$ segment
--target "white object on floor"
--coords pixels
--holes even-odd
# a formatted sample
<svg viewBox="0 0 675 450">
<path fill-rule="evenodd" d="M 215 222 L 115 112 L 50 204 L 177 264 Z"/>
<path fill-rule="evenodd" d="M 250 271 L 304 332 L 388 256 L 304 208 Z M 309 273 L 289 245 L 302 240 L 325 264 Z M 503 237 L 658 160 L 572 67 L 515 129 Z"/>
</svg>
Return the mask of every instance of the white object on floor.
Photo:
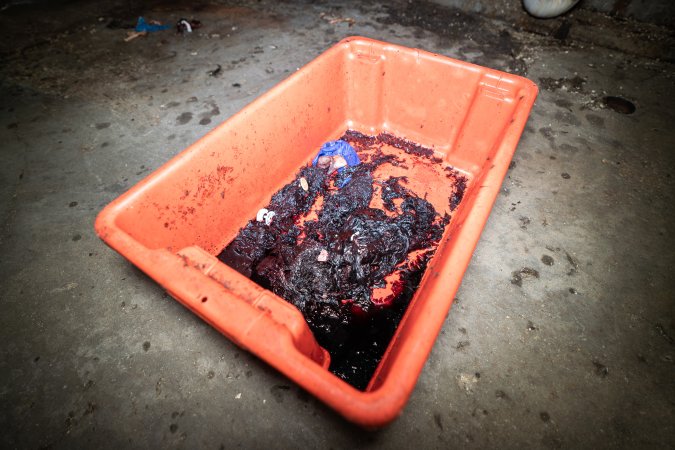
<svg viewBox="0 0 675 450">
<path fill-rule="evenodd" d="M 534 17 L 546 19 L 556 17 L 568 11 L 577 4 L 580 0 L 523 0 L 523 4 L 526 11 Z"/>
</svg>

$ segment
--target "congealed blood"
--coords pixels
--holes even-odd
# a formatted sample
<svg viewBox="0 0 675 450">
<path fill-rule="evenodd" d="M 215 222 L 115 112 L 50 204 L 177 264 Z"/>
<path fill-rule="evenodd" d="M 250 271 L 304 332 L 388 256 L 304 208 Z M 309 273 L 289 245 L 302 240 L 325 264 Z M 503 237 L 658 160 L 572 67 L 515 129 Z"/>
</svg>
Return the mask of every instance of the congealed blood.
<svg viewBox="0 0 675 450">
<path fill-rule="evenodd" d="M 330 352 L 332 372 L 357 388 L 365 389 L 392 337 L 450 220 L 449 214 L 440 215 L 431 203 L 408 188 L 406 176 L 375 179 L 373 174 L 380 166 L 388 164 L 401 168 L 402 163 L 396 156 L 385 155 L 380 151 L 360 164 L 331 174 L 327 168 L 305 167 L 297 174 L 296 179 L 276 193 L 266 208 L 276 213 L 270 225 L 252 219 L 218 257 L 222 261 L 297 307 L 303 314 L 320 345 Z M 388 134 L 369 136 L 350 130 L 342 137 L 359 152 L 388 145 L 430 164 L 435 163 L 433 150 Z M 449 202 L 453 211 L 466 189 L 466 179 L 451 168 L 446 174 L 457 182 Z M 379 197 L 384 209 L 370 207 L 374 196 Z"/>
</svg>

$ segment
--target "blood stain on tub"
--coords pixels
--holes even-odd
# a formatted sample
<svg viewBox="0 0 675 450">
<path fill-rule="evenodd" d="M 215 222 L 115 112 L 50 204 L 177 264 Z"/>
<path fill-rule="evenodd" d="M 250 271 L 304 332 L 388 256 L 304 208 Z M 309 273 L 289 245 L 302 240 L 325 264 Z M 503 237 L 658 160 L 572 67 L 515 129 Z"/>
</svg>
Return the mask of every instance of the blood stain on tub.
<svg viewBox="0 0 675 450">
<path fill-rule="evenodd" d="M 216 167 L 216 171 L 203 176 L 199 179 L 196 190 L 193 196 L 194 200 L 203 200 L 210 197 L 221 187 L 223 183 L 231 184 L 233 178 L 230 174 L 233 170 L 233 168 L 228 166 L 221 166 Z"/>
<path fill-rule="evenodd" d="M 218 256 L 220 260 L 297 307 L 302 313 L 320 345 L 331 353 L 331 372 L 359 389 L 366 388 L 423 276 L 455 209 L 464 195 L 469 180 L 458 171 L 439 164 L 432 149 L 387 133 L 372 136 L 349 130 L 341 137 L 355 147 L 362 163 L 331 174 L 326 169 L 310 166 L 302 168 L 294 180 L 275 193 L 266 209 L 276 212 L 270 224 L 252 219 Z M 427 177 L 436 177 L 438 184 L 430 183 Z"/>
</svg>

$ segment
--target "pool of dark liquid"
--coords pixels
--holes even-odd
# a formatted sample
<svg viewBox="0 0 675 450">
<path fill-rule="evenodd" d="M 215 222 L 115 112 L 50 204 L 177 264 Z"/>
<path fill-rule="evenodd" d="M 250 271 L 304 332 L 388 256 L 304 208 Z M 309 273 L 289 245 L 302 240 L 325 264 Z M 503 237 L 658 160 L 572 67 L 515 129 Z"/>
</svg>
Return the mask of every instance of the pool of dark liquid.
<svg viewBox="0 0 675 450">
<path fill-rule="evenodd" d="M 449 186 L 443 212 L 438 211 L 423 192 L 414 192 L 407 176 L 386 176 L 388 166 L 400 171 L 419 164 L 442 166 L 430 149 L 386 133 L 370 136 L 349 130 L 341 137 L 355 148 L 363 163 L 337 172 L 312 166 L 302 168 L 294 180 L 274 194 L 267 209 L 276 213 L 269 224 L 253 218 L 218 256 L 221 261 L 297 307 L 301 311 L 317 340 L 331 355 L 330 371 L 358 389 L 366 388 L 419 284 L 428 262 L 433 255 L 453 212 L 463 197 L 467 182 L 466 177 L 450 167 L 444 167 L 444 184 Z"/>
</svg>

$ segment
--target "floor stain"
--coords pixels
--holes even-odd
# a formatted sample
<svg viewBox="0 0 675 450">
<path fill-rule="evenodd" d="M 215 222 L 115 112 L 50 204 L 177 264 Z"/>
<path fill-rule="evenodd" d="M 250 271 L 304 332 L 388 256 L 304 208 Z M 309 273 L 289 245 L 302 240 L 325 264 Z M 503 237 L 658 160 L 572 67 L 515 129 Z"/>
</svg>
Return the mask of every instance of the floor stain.
<svg viewBox="0 0 675 450">
<path fill-rule="evenodd" d="M 597 115 L 593 114 L 588 114 L 585 116 L 587 121 L 593 126 L 597 128 L 604 128 L 604 119 L 601 117 Z"/>
<path fill-rule="evenodd" d="M 603 378 L 607 377 L 609 372 L 608 367 L 598 360 L 594 358 L 593 363 L 593 364 L 595 368 L 595 373 L 598 377 Z"/>
<path fill-rule="evenodd" d="M 290 386 L 286 385 L 276 385 L 271 388 L 270 387 L 270 392 L 274 398 L 277 403 L 283 403 L 284 399 L 284 392 L 290 390 Z"/>
<path fill-rule="evenodd" d="M 655 327 L 659 335 L 660 335 L 665 339 L 672 345 L 674 342 L 673 338 L 667 333 L 663 326 L 659 323 L 658 322 L 655 326 Z"/>
<path fill-rule="evenodd" d="M 520 287 L 522 287 L 523 279 L 534 278 L 539 278 L 539 272 L 532 268 L 524 267 L 519 270 L 512 272 L 511 283 Z"/>
<path fill-rule="evenodd" d="M 183 125 L 189 123 L 193 116 L 194 115 L 190 112 L 184 112 L 176 118 L 176 123 L 179 125 Z"/>
<path fill-rule="evenodd" d="M 506 394 L 506 392 L 502 390 L 496 390 L 495 393 L 495 397 L 499 399 L 508 400 L 511 398 Z"/>
<path fill-rule="evenodd" d="M 520 223 L 521 223 L 520 228 L 526 230 L 528 225 L 531 223 L 531 219 L 527 217 L 523 216 L 522 215 L 519 219 Z"/>
<path fill-rule="evenodd" d="M 539 129 L 539 133 L 545 138 L 552 144 L 554 143 L 555 138 L 555 134 L 551 127 L 543 127 Z"/>
<path fill-rule="evenodd" d="M 199 121 L 200 125 L 207 125 L 211 123 L 211 118 L 215 116 L 220 115 L 220 110 L 217 104 L 213 100 L 209 100 L 204 102 L 206 106 L 210 107 L 210 110 L 201 114 L 200 113 L 201 120 Z"/>
<path fill-rule="evenodd" d="M 434 416 L 434 421 L 437 427 L 441 430 L 443 430 L 443 428 L 442 417 L 440 413 L 435 413 Z"/>
<path fill-rule="evenodd" d="M 571 267 L 571 268 L 566 275 L 571 276 L 577 273 L 579 268 L 579 264 L 577 260 L 571 255 L 567 252 L 565 252 L 566 258 Z"/>
<path fill-rule="evenodd" d="M 470 342 L 468 341 L 461 341 L 454 347 L 458 350 L 461 351 L 470 346 Z"/>
<path fill-rule="evenodd" d="M 627 115 L 632 114 L 636 111 L 636 107 L 634 103 L 622 97 L 612 96 L 608 96 L 603 98 L 603 104 L 608 108 L 618 113 Z"/>
</svg>

